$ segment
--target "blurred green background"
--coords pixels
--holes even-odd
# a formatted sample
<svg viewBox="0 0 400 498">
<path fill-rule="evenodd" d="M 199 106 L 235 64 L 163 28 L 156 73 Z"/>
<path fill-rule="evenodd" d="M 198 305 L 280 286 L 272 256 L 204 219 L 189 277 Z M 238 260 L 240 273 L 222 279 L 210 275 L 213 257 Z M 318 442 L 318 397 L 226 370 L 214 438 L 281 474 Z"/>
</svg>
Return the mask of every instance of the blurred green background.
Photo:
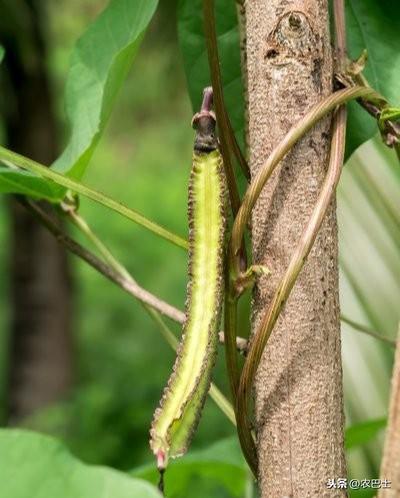
<svg viewBox="0 0 400 498">
<path fill-rule="evenodd" d="M 75 258 L 69 257 L 73 275 L 74 308 L 73 323 L 74 356 L 73 389 L 64 400 L 37 412 L 23 422 L 24 426 L 61 437 L 76 456 L 87 462 L 108 465 L 121 469 L 132 469 L 152 460 L 148 445 L 148 426 L 175 357 L 144 309 L 129 296 Z M 175 9 L 173 1 L 162 0 L 160 8 L 151 25 L 114 109 L 111 120 L 93 158 L 83 182 L 123 202 L 182 236 L 187 236 L 186 193 L 193 135 L 190 125 L 192 113 L 175 32 Z M 341 271 L 341 304 L 344 315 L 371 328 L 386 337 L 394 339 L 399 321 L 400 269 L 399 253 L 400 241 L 400 171 L 391 152 L 383 149 L 377 138 L 360 148 L 347 164 L 339 188 L 338 204 Z M 186 288 L 186 254 L 119 216 L 82 198 L 80 210 L 95 231 L 128 269 L 141 285 L 179 308 L 183 308 Z M 386 417 L 393 357 L 393 349 L 385 343 L 364 335 L 343 324 L 343 347 L 346 418 L 348 425 Z M 62 99 L 69 58 L 74 42 L 106 2 L 84 0 L 61 0 L 47 3 L 45 24 L 49 56 L 48 63 L 63 143 L 68 137 Z M 9 222 L 8 211 L 2 198 L 0 213 L 0 304 L 1 364 L 3 388 L 6 380 L 9 320 L 8 245 Z M 378 477 L 383 437 L 381 433 L 367 444 L 351 449 L 347 453 L 350 475 L 357 478 Z M 210 399 L 193 444 L 193 448 L 203 448 L 236 432 Z M 216 382 L 224 392 L 229 392 L 223 370 L 224 357 L 221 350 L 215 376 Z M 248 325 L 244 308 L 241 328 L 247 333 Z M 179 327 L 171 323 L 171 327 L 178 335 Z"/>
</svg>

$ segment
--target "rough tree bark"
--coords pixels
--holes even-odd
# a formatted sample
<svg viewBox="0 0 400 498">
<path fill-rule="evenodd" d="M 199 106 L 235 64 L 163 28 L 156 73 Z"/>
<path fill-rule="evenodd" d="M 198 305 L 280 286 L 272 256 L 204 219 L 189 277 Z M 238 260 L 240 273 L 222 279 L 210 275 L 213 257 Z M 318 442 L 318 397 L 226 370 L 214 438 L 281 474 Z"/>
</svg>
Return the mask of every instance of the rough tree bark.
<svg viewBox="0 0 400 498">
<path fill-rule="evenodd" d="M 10 243 L 10 275 L 12 299 L 12 317 L 10 337 L 10 345 L 8 395 L 8 422 L 14 425 L 38 409 L 56 400 L 64 394 L 71 384 L 71 303 L 70 280 L 65 252 L 47 230 L 39 225 L 16 201 L 10 203 L 11 226 Z M 43 13 L 35 0 L 8 0 L 3 3 L 0 24 L 1 41 L 6 51 L 2 75 L 3 112 L 7 141 L 11 149 L 46 164 L 51 164 L 57 153 L 56 124 L 46 64 L 46 52 L 42 29 Z"/>
<path fill-rule="evenodd" d="M 332 205 L 312 251 L 270 338 L 257 373 L 255 391 L 257 445 L 261 494 L 263 498 L 345 497 L 345 490 L 328 490 L 326 485 L 328 478 L 346 477 L 343 437 L 343 414 L 338 282 L 338 241 L 335 206 Z M 250 164 L 252 175 L 256 174 L 273 148 L 289 129 L 310 107 L 332 91 L 332 63 L 327 0 L 246 0 L 246 29 Z M 263 277 L 255 288 L 253 299 L 252 330 L 256 330 L 312 210 L 327 167 L 330 136 L 330 119 L 321 123 L 301 141 L 282 163 L 264 189 L 252 216 L 252 239 L 254 263 L 267 265 L 272 270 L 272 277 Z"/>
</svg>

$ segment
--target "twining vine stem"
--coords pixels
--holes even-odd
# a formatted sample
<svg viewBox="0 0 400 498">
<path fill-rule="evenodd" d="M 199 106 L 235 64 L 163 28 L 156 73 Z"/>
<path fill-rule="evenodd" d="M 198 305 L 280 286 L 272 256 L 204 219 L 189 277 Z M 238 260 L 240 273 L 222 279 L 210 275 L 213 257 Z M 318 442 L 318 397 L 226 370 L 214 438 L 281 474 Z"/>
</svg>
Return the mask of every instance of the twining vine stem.
<svg viewBox="0 0 400 498">
<path fill-rule="evenodd" d="M 236 156 L 243 173 L 248 181 L 250 178 L 250 170 L 238 144 L 227 112 L 224 100 L 222 80 L 220 68 L 214 6 L 214 0 L 203 0 L 203 9 L 205 33 L 209 64 L 214 96 L 217 120 L 221 142 L 222 155 L 223 155 L 229 187 L 237 191 L 236 183 L 230 158 L 230 151 Z M 234 213 L 235 215 L 240 204 L 235 205 Z M 235 191 L 232 195 L 236 196 Z"/>
<path fill-rule="evenodd" d="M 338 106 L 355 99 L 362 97 L 370 101 L 374 102 L 382 98 L 380 94 L 370 88 L 355 86 L 347 89 L 337 91 L 326 97 L 322 101 L 310 109 L 304 116 L 287 134 L 274 149 L 262 167 L 249 186 L 243 198 L 242 204 L 236 217 L 233 225 L 230 248 L 230 256 L 234 265 L 234 270 L 238 275 L 240 271 L 239 261 L 237 259 L 245 229 L 250 217 L 251 212 L 257 200 L 262 189 L 278 164 L 298 141 L 320 120 L 332 111 Z"/>
<path fill-rule="evenodd" d="M 239 436 L 242 446 L 248 453 L 249 449 L 248 442 L 252 436 L 249 420 L 249 408 L 251 391 L 255 376 L 264 348 L 279 315 L 282 310 L 312 247 L 328 208 L 336 190 L 343 164 L 344 152 L 346 109 L 340 106 L 334 114 L 333 134 L 329 167 L 315 207 L 307 225 L 304 230 L 291 259 L 288 267 L 275 292 L 271 302 L 250 346 L 241 376 L 237 396 L 237 405 L 236 410 Z M 258 471 L 253 466 L 253 471 Z"/>
<path fill-rule="evenodd" d="M 343 103 L 335 112 L 333 120 L 330 160 L 327 174 L 316 204 L 309 221 L 303 232 L 287 269 L 277 288 L 267 311 L 263 318 L 252 342 L 241 375 L 236 400 L 236 413 L 238 424 L 238 432 L 241 445 L 247 460 L 255 475 L 257 475 L 257 457 L 254 451 L 254 442 L 251 431 L 249 409 L 251 392 L 256 372 L 266 344 L 281 311 L 292 289 L 312 247 L 336 189 L 341 173 L 344 158 L 347 112 Z M 290 143 L 291 139 L 297 141 L 296 133 L 289 132 L 282 142 L 283 146 L 279 152 L 279 145 L 273 152 L 267 161 L 270 165 L 263 168 L 260 175 L 254 180 L 254 191 L 245 196 L 242 206 L 244 217 L 241 221 L 241 211 L 237 216 L 239 230 L 236 234 L 234 226 L 232 238 L 233 254 L 236 255 L 234 243 L 243 238 L 243 222 L 249 215 L 262 189 L 274 168 L 274 152 L 278 150 L 276 165 L 285 154 L 285 139 Z M 344 64 L 346 49 L 343 6 L 342 0 L 335 0 L 336 28 L 336 45 L 340 67 Z M 318 106 L 314 108 L 315 116 L 311 110 L 297 129 L 302 135 L 311 128 L 313 119 L 320 119 L 328 113 L 329 103 L 320 103 L 324 113 L 319 117 Z M 233 336 L 226 344 L 232 345 Z M 339 102 L 331 106 L 333 110 Z"/>
<path fill-rule="evenodd" d="M 313 244 L 339 179 L 344 157 L 346 122 L 346 109 L 342 106 L 337 109 L 334 119 L 330 165 L 321 193 L 309 223 L 305 229 L 287 270 L 277 289 L 273 299 L 252 344 L 241 375 L 238 392 L 236 398 L 236 413 L 238 424 L 238 431 L 244 453 L 252 470 L 256 472 L 256 460 L 248 413 L 250 392 L 263 350 L 271 332 Z M 232 238 L 233 256 L 231 263 L 234 270 L 232 281 L 239 272 L 239 266 L 237 262 L 237 245 L 242 237 L 245 224 L 243 220 L 247 220 L 262 188 L 274 169 L 274 153 L 278 152 L 277 156 L 281 155 L 280 160 L 285 154 L 285 139 L 289 142 L 296 137 L 296 130 L 292 130 L 281 143 L 282 148 L 277 147 L 268 160 L 264 169 L 256 179 L 254 189 L 250 186 L 234 224 L 239 220 L 237 227 L 234 226 Z M 346 49 L 343 0 L 335 0 L 334 4 L 336 32 L 336 46 L 339 69 L 345 66 Z M 365 102 L 382 107 L 382 97 L 375 92 L 374 94 L 364 94 L 361 99 Z M 226 334 L 226 346 L 232 350 L 232 332 L 227 329 Z M 312 111 L 304 119 L 303 123 L 309 119 L 308 124 L 312 122 Z M 302 134 L 309 129 L 308 125 L 302 130 L 298 129 Z M 330 106 L 329 102 L 321 103 L 321 107 Z M 360 98 L 353 94 L 350 98 Z M 328 111 L 325 107 L 324 114 Z M 318 109 L 314 109 L 318 115 Z"/>
<path fill-rule="evenodd" d="M 235 400 L 239 376 L 235 346 L 236 330 L 236 317 L 237 297 L 235 287 L 235 282 L 241 271 L 239 258 L 244 232 L 250 216 L 251 211 L 262 189 L 278 164 L 290 150 L 316 123 L 339 105 L 356 98 L 363 96 L 372 99 L 381 97 L 374 90 L 363 87 L 356 87 L 338 91 L 324 99 L 310 110 L 288 133 L 275 148 L 248 188 L 245 195 L 241 206 L 234 222 L 228 252 L 228 263 L 229 273 L 226 278 L 227 296 L 225 303 L 225 337 L 226 355 L 233 399 Z"/>
<path fill-rule="evenodd" d="M 277 289 L 275 296 L 252 342 L 242 373 L 237 393 L 232 396 L 236 403 L 236 413 L 238 424 L 238 431 L 244 453 L 252 470 L 256 473 L 256 461 L 254 451 L 254 443 L 251 433 L 248 416 L 249 398 L 255 374 L 265 345 L 280 312 L 287 298 L 314 240 L 325 212 L 322 208 L 326 210 L 324 197 L 320 197 L 310 222 L 302 238 L 285 275 Z M 354 87 L 331 94 L 309 111 L 288 133 L 273 151 L 260 171 L 248 188 L 233 226 L 230 249 L 231 281 L 235 280 L 240 273 L 240 264 L 238 258 L 239 251 L 244 231 L 252 210 L 259 195 L 266 182 L 279 162 L 295 144 L 317 122 L 337 107 L 350 100 L 362 97 L 374 103 L 380 100 L 381 96 L 372 89 L 364 87 Z M 321 195 L 332 196 L 335 189 L 339 158 L 343 156 L 345 130 L 346 112 L 342 107 L 336 113 L 333 131 L 333 138 L 330 167 Z M 236 335 L 234 318 L 225 329 L 225 341 L 227 352 L 227 358 L 231 365 L 229 373 L 233 390 L 237 385 L 237 357 L 233 346 Z M 232 299 L 225 304 L 231 309 L 226 310 L 225 317 L 234 317 L 236 312 L 236 302 Z M 313 225 L 315 232 L 309 230 Z M 322 215 L 321 220 L 317 217 Z"/>
</svg>

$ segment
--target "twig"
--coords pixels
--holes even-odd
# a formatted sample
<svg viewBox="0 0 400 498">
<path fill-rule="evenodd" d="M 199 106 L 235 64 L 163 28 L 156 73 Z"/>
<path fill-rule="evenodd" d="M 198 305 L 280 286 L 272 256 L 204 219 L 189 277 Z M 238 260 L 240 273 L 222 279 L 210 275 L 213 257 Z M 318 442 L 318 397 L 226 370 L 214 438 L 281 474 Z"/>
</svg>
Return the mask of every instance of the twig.
<svg viewBox="0 0 400 498">
<path fill-rule="evenodd" d="M 6 164 L 10 163 L 21 168 L 32 172 L 44 178 L 73 191 L 83 195 L 115 211 L 168 241 L 183 249 L 187 249 L 188 245 L 186 240 L 150 220 L 145 217 L 102 193 L 73 180 L 65 175 L 58 173 L 51 168 L 47 168 L 39 163 L 0 146 L 0 160 Z"/>
<path fill-rule="evenodd" d="M 83 233 L 90 239 L 108 261 L 112 263 L 112 266 L 105 264 L 89 251 L 65 234 L 54 219 L 36 203 L 27 200 L 23 198 L 18 198 L 19 202 L 43 225 L 56 237 L 57 241 L 63 245 L 74 254 L 86 262 L 91 266 L 139 300 L 154 321 L 159 325 L 163 336 L 175 350 L 178 342 L 173 333 L 162 319 L 161 315 L 162 311 L 166 311 L 165 315 L 180 323 L 184 321 L 186 315 L 175 308 L 157 298 L 143 289 L 135 282 L 133 278 L 127 271 L 113 256 L 106 247 L 95 235 L 90 229 L 86 222 L 76 215 L 74 222 L 79 229 L 83 229 Z M 211 384 L 210 395 L 220 409 L 235 426 L 236 423 L 233 408 L 219 389 L 213 384 Z M 242 340 L 242 347 L 243 343 L 248 341 Z M 171 310 L 173 313 L 167 315 Z"/>
<path fill-rule="evenodd" d="M 113 269 L 131 283 L 137 285 L 133 278 L 124 266 L 119 263 L 108 249 L 98 237 L 93 232 L 85 220 L 78 215 L 74 210 L 67 210 L 67 214 L 73 222 L 82 232 L 98 249 L 105 259 Z M 148 313 L 153 320 L 159 327 L 161 333 L 168 344 L 175 350 L 177 349 L 178 341 L 173 333 L 164 321 L 159 312 L 147 304 L 142 303 Z M 210 395 L 216 404 L 232 423 L 234 425 L 236 425 L 236 421 L 233 408 L 227 399 L 213 382 L 210 387 Z M 220 331 L 219 338 L 221 333 Z"/>
<path fill-rule="evenodd" d="M 396 348 L 396 341 L 381 335 L 381 334 L 372 330 L 368 327 L 352 320 L 341 313 L 340 317 L 341 321 L 345 323 L 355 330 L 361 332 L 377 339 L 385 342 L 391 346 Z"/>
<path fill-rule="evenodd" d="M 142 303 L 147 305 L 168 318 L 178 323 L 183 324 L 185 320 L 185 313 L 159 298 L 142 287 L 129 274 L 129 279 L 123 276 L 109 265 L 106 264 L 89 251 L 66 234 L 63 231 L 54 219 L 37 203 L 22 198 L 18 198 L 19 202 L 25 206 L 39 222 L 45 226 L 55 237 L 59 243 L 66 247 L 71 252 L 78 257 L 83 260 L 109 280 L 117 285 Z M 238 350 L 245 355 L 247 348 L 247 340 L 238 336 Z M 219 332 L 219 343 L 224 344 L 224 336 L 223 332 Z"/>
</svg>

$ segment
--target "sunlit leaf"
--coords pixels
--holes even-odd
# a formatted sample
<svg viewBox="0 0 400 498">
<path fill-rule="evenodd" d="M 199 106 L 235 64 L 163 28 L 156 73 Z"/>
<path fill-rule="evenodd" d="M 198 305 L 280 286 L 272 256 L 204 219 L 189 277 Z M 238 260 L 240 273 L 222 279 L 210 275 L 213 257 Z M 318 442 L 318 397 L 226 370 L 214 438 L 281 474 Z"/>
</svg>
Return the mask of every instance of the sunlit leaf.
<svg viewBox="0 0 400 498">
<path fill-rule="evenodd" d="M 158 0 L 111 0 L 108 6 L 89 27 L 77 43 L 72 54 L 71 65 L 66 85 L 65 96 L 66 111 L 71 127 L 71 137 L 67 146 L 60 158 L 54 163 L 54 168 L 77 179 L 81 178 L 99 140 L 110 115 L 117 94 L 127 74 L 148 25 L 158 4 Z"/>
</svg>

